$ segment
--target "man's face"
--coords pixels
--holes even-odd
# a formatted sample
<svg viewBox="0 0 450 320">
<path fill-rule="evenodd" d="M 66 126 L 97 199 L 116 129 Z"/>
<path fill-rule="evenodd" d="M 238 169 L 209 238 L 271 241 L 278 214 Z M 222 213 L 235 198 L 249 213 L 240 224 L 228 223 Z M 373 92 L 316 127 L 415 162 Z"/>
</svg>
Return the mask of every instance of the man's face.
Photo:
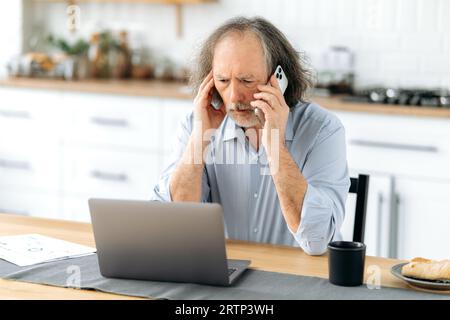
<svg viewBox="0 0 450 320">
<path fill-rule="evenodd" d="M 218 43 L 215 48 L 213 60 L 213 73 L 215 86 L 222 98 L 228 114 L 239 126 L 247 128 L 258 126 L 260 122 L 256 116 L 250 102 L 254 100 L 253 94 L 258 92 L 257 85 L 267 83 L 268 77 L 266 62 L 260 40 L 251 33 L 247 32 L 243 34 L 234 33 L 227 36 Z"/>
</svg>

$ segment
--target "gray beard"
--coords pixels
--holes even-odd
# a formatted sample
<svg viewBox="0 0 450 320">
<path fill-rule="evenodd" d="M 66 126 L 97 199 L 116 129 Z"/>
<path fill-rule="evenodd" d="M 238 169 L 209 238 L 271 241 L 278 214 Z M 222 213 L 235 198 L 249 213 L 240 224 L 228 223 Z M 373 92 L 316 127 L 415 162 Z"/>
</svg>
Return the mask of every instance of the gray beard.
<svg viewBox="0 0 450 320">
<path fill-rule="evenodd" d="M 255 109 L 252 107 L 248 105 L 241 103 L 237 103 L 229 106 L 227 108 L 229 116 L 234 120 L 237 125 L 241 127 L 246 128 L 254 127 L 261 124 L 260 120 L 257 116 L 254 111 Z M 233 111 L 235 111 L 236 110 L 249 110 L 249 112 L 247 116 L 246 116 L 244 120 L 243 117 L 235 117 Z"/>
</svg>

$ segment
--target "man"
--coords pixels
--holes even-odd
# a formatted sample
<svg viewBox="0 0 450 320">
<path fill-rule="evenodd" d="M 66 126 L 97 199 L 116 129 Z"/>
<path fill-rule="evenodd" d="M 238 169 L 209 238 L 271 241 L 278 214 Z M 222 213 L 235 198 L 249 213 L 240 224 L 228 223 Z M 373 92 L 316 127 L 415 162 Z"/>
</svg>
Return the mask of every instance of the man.
<svg viewBox="0 0 450 320">
<path fill-rule="evenodd" d="M 344 207 L 350 184 L 347 166 L 344 128 L 336 117 L 316 104 L 304 102 L 305 91 L 311 86 L 310 72 L 302 65 L 303 61 L 282 33 L 271 23 L 261 18 L 250 19 L 239 17 L 230 20 L 216 30 L 206 41 L 201 49 L 191 80 L 196 94 L 193 111 L 187 116 L 178 133 L 173 157 L 154 189 L 153 200 L 174 201 L 216 202 L 223 206 L 227 238 L 299 246 L 308 254 L 319 255 L 325 252 L 330 241 L 341 239 L 340 230 L 344 217 Z M 278 64 L 282 67 L 289 81 L 284 96 L 273 73 Z M 218 110 L 211 106 L 214 89 L 218 92 L 223 102 Z"/>
</svg>

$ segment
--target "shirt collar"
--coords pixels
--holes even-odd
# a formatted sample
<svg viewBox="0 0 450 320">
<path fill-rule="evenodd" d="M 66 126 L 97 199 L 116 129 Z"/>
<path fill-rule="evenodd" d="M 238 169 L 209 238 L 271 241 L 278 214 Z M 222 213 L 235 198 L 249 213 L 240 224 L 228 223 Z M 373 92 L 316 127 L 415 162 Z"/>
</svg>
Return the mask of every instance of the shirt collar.
<svg viewBox="0 0 450 320">
<path fill-rule="evenodd" d="M 238 131 L 243 131 L 234 121 L 227 113 L 222 124 L 222 140 L 225 141 L 232 140 L 238 137 Z"/>
</svg>

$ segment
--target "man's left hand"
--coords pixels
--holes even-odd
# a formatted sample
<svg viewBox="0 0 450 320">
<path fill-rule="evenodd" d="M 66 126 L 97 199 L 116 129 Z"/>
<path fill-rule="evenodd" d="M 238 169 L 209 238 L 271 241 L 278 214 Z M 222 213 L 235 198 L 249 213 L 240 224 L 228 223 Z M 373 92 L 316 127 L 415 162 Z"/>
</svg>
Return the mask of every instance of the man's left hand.
<svg viewBox="0 0 450 320">
<path fill-rule="evenodd" d="M 272 130 L 278 130 L 278 143 L 279 147 L 284 146 L 285 140 L 285 131 L 289 113 L 289 108 L 284 98 L 275 75 L 272 75 L 268 85 L 258 85 L 257 89 L 261 92 L 254 93 L 255 100 L 249 103 L 254 107 L 259 108 L 264 113 L 265 119 L 262 136 L 262 143 L 269 158 L 272 154 Z M 273 151 L 278 152 L 278 150 L 274 150 Z"/>
</svg>

